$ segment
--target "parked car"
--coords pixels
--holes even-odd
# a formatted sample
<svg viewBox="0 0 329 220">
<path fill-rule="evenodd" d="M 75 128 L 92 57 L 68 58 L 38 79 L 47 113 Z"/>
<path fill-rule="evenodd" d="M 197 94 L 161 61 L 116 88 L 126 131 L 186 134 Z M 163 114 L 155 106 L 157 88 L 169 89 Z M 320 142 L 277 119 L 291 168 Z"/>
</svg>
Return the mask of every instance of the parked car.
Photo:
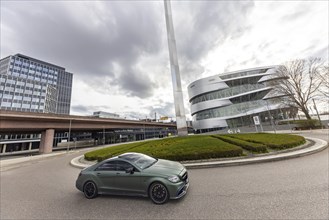
<svg viewBox="0 0 329 220">
<path fill-rule="evenodd" d="M 76 188 L 83 192 L 86 198 L 90 199 L 94 198 L 99 194 L 129 195 L 149 197 L 155 204 L 162 204 L 166 202 L 170 199 L 179 199 L 185 195 L 189 186 L 188 172 L 184 166 L 177 162 L 155 158 L 139 153 L 126 153 L 115 157 L 110 158 L 84 169 L 80 173 L 76 181 Z"/>
</svg>

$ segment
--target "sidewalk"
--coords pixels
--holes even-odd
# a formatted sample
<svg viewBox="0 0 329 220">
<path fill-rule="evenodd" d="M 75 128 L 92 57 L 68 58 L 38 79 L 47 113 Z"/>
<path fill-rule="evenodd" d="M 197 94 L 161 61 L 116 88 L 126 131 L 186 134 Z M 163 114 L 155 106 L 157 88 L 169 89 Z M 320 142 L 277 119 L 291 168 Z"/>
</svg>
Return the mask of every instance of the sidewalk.
<svg viewBox="0 0 329 220">
<path fill-rule="evenodd" d="M 101 145 L 101 146 L 85 148 L 80 148 L 72 149 L 72 147 L 70 151 L 54 151 L 50 153 L 47 154 L 33 155 L 34 154 L 21 156 L 17 155 L 13 155 L 0 158 L 0 172 L 4 171 L 24 165 L 24 163 L 35 162 L 41 161 L 46 159 L 49 158 L 70 154 L 82 152 L 85 152 L 98 149 L 104 147 L 109 146 L 107 145 Z M 116 143 L 118 144 L 114 144 L 111 146 L 115 146 L 121 144 L 122 143 Z"/>
<path fill-rule="evenodd" d="M 306 148 L 306 145 L 310 145 L 310 142 L 300 147 L 296 148 L 296 150 L 292 149 L 286 150 L 288 151 L 277 152 L 274 154 L 270 154 L 252 157 L 244 158 L 234 158 L 214 160 L 202 161 L 184 162 L 182 163 L 185 167 L 190 169 L 195 168 L 206 168 L 215 167 L 232 166 L 249 164 L 258 163 L 269 162 L 288 159 L 304 156 L 322 151 L 328 147 L 328 142 L 320 139 L 314 138 L 308 138 L 307 139 L 314 143 L 310 146 Z M 70 164 L 74 167 L 82 169 L 87 167 L 96 163 L 95 161 L 88 161 L 84 160 L 84 155 L 75 158 L 71 160 Z"/>
<path fill-rule="evenodd" d="M 65 151 L 63 152 L 56 152 L 54 153 L 37 155 L 29 156 L 22 157 L 10 159 L 4 159 L 0 160 L 0 171 L 2 171 L 15 167 L 17 167 L 27 162 L 36 161 L 40 161 L 45 159 L 54 157 L 62 155 L 68 153 Z"/>
</svg>

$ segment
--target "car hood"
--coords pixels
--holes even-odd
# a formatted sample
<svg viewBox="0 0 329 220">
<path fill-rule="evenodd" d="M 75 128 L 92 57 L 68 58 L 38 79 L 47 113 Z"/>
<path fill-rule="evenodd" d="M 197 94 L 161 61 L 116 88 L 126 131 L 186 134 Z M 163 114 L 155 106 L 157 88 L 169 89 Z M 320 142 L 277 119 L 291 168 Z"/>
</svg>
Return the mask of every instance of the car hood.
<svg viewBox="0 0 329 220">
<path fill-rule="evenodd" d="M 171 161 L 167 160 L 159 159 L 155 164 L 144 170 L 148 172 L 160 174 L 168 176 L 173 175 L 180 175 L 185 168 L 183 165 L 178 162 Z"/>
</svg>

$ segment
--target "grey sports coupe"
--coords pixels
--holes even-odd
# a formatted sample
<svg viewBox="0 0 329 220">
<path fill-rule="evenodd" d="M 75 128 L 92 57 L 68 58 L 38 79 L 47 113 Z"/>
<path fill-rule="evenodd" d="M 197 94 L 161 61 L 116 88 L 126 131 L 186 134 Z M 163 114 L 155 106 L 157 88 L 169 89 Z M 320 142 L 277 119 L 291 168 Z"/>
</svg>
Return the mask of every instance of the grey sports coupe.
<svg viewBox="0 0 329 220">
<path fill-rule="evenodd" d="M 145 197 L 149 196 L 152 201 L 156 204 L 162 204 L 166 202 L 170 199 L 177 199 L 182 197 L 186 194 L 189 184 L 188 174 L 186 168 L 180 163 L 167 160 L 158 159 L 139 153 L 127 153 L 108 159 L 86 168 L 81 171 L 76 181 L 76 187 L 83 192 L 86 198 L 90 199 L 94 198 L 99 194 L 132 195 L 145 196 Z"/>
</svg>

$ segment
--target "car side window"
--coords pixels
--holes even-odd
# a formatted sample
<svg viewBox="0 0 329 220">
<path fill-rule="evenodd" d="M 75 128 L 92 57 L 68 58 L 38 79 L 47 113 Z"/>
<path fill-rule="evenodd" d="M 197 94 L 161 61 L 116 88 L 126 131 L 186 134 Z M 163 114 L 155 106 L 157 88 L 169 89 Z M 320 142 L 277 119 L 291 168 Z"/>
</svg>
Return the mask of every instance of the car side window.
<svg viewBox="0 0 329 220">
<path fill-rule="evenodd" d="M 101 171 L 116 171 L 116 161 L 111 161 L 107 162 L 103 164 L 96 168 L 96 170 Z"/>
<path fill-rule="evenodd" d="M 125 171 L 129 168 L 133 167 L 130 163 L 123 161 L 117 161 L 117 171 Z"/>
</svg>

